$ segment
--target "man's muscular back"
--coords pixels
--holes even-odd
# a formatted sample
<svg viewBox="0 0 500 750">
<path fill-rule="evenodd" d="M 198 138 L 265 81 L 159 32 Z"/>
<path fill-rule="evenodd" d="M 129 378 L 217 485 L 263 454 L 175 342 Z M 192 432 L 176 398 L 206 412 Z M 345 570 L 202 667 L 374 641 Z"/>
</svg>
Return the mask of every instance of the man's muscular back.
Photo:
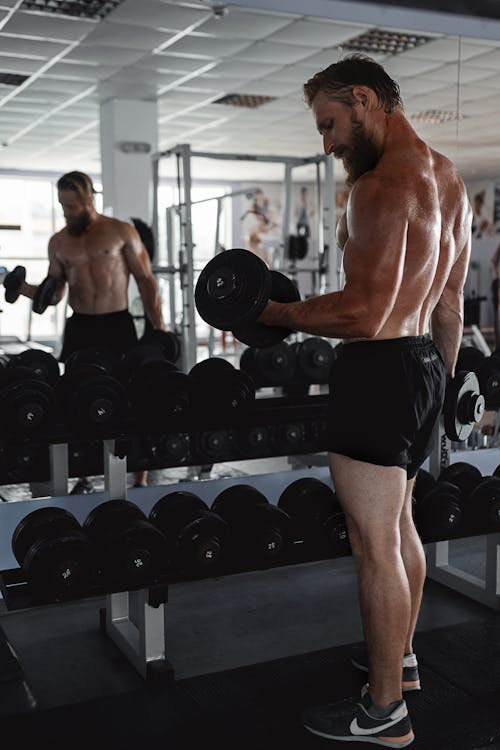
<svg viewBox="0 0 500 750">
<path fill-rule="evenodd" d="M 388 149 L 374 169 L 364 175 L 355 183 L 348 201 L 346 228 L 342 222 L 337 234 L 339 243 L 344 242 L 344 268 L 346 275 L 346 288 L 366 289 L 366 294 L 378 294 L 381 323 L 375 337 L 382 339 L 421 335 L 429 332 L 431 317 L 446 291 L 452 269 L 457 266 L 461 284 L 469 258 L 470 210 L 464 185 L 450 161 L 428 147 L 419 138 L 402 148 Z"/>
<path fill-rule="evenodd" d="M 49 275 L 53 276 L 63 284 L 68 283 L 69 295 L 68 300 L 70 305 L 75 312 L 86 314 L 101 314 L 127 309 L 128 305 L 127 293 L 130 271 L 125 255 L 133 230 L 126 222 L 99 215 L 86 231 L 79 235 L 71 235 L 66 227 L 52 237 L 49 244 Z"/>
</svg>

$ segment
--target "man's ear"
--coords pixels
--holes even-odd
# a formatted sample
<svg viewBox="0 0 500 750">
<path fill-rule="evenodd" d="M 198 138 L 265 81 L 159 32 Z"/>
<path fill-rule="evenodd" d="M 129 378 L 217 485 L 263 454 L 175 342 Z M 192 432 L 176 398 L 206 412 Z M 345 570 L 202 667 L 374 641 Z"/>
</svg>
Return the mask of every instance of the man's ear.
<svg viewBox="0 0 500 750">
<path fill-rule="evenodd" d="M 358 105 L 364 109 L 370 109 L 377 108 L 379 103 L 375 93 L 370 87 L 359 85 L 353 87 L 352 92 L 355 102 Z"/>
</svg>

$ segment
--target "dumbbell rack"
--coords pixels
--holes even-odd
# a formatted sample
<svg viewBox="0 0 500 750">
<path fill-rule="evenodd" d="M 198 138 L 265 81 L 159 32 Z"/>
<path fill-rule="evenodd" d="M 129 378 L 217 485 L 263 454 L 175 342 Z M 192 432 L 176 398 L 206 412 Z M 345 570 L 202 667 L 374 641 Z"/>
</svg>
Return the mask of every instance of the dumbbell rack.
<svg viewBox="0 0 500 750">
<path fill-rule="evenodd" d="M 431 579 L 448 587 L 495 610 L 500 610 L 500 533 L 484 534 L 485 555 L 484 578 L 478 577 L 450 562 L 450 554 L 454 543 L 458 540 L 449 540 L 433 542 L 426 545 L 427 561 L 427 576 Z M 437 478 L 442 470 L 450 464 L 452 445 L 444 430 L 443 420 L 441 418 L 439 428 L 439 434 L 429 461 L 430 473 Z M 474 451 L 473 456 L 478 457 L 487 453 L 493 454 L 493 467 L 498 461 L 498 453 L 496 449 L 491 451 Z M 462 460 L 461 452 L 455 452 L 455 456 Z M 490 473 L 488 468 L 485 473 Z"/>
</svg>

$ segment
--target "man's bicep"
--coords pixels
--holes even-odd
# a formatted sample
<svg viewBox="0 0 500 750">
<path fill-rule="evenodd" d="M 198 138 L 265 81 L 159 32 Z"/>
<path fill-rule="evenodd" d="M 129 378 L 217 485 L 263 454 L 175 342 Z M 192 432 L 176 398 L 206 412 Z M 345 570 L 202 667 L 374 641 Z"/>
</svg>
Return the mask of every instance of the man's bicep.
<svg viewBox="0 0 500 750">
<path fill-rule="evenodd" d="M 49 243 L 48 250 L 49 266 L 47 275 L 61 282 L 66 282 L 66 275 L 64 267 L 57 254 L 57 245 L 52 239 Z"/>
</svg>

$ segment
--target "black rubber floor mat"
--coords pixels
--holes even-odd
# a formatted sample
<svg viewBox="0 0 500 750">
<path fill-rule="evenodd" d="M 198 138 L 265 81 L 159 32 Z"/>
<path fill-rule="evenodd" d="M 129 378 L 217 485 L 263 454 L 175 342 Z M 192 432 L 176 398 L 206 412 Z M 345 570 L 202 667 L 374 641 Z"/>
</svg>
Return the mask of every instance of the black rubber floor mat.
<svg viewBox="0 0 500 750">
<path fill-rule="evenodd" d="M 198 704 L 208 718 L 220 725 L 221 747 L 245 750 L 285 748 L 289 750 L 305 750 L 342 745 L 313 736 L 301 727 L 300 714 L 303 707 L 311 704 L 332 702 L 350 695 L 359 695 L 364 676 L 350 665 L 351 647 L 343 646 L 322 651 L 181 681 L 180 685 Z M 482 694 L 470 695 L 467 690 L 446 680 L 427 663 L 422 665 L 421 676 L 423 688 L 419 693 L 406 694 L 416 738 L 413 748 L 424 750 L 475 750 L 495 740 L 500 730 L 500 691 L 492 692 L 489 684 L 485 684 Z M 434 634 L 434 647 L 438 653 L 447 639 L 445 631 L 437 630 Z M 428 645 L 432 640 L 432 634 L 426 634 Z"/>
</svg>

